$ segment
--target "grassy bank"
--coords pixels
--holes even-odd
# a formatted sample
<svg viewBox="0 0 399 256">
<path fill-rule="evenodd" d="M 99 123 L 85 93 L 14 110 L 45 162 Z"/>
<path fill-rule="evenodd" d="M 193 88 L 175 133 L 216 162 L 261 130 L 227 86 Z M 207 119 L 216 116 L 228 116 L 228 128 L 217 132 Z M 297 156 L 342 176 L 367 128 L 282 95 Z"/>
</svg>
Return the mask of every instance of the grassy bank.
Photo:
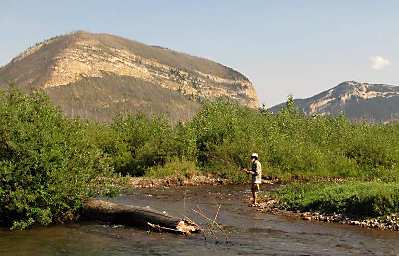
<svg viewBox="0 0 399 256">
<path fill-rule="evenodd" d="M 391 183 L 377 182 L 348 181 L 340 183 L 309 183 L 305 184 L 295 183 L 287 185 L 271 195 L 276 196 L 280 202 L 280 207 L 287 210 L 306 212 L 310 211 L 325 214 L 343 214 L 347 216 L 366 217 L 377 217 L 399 212 L 399 183 Z"/>
<path fill-rule="evenodd" d="M 151 117 L 144 114 L 118 117 L 111 123 L 99 123 L 82 120 L 66 119 L 59 110 L 50 103 L 46 95 L 39 93 L 27 95 L 12 90 L 0 93 L 0 224 L 17 228 L 22 228 L 37 224 L 45 225 L 71 218 L 78 212 L 83 201 L 94 194 L 109 191 L 106 183 L 96 184 L 100 177 L 111 177 L 115 175 L 145 176 L 152 178 L 162 178 L 170 176 L 190 176 L 208 174 L 235 182 L 248 181 L 248 177 L 238 170 L 242 167 L 248 167 L 248 156 L 253 152 L 258 152 L 266 175 L 289 179 L 291 177 L 341 177 L 370 183 L 371 187 L 391 189 L 399 179 L 399 124 L 380 124 L 352 123 L 343 117 L 305 117 L 296 108 L 291 100 L 279 114 L 272 114 L 264 110 L 252 110 L 224 100 L 205 103 L 192 120 L 186 123 L 173 124 L 163 117 Z M 344 191 L 352 189 L 353 194 L 366 190 L 366 186 L 347 183 Z M 383 204 L 383 208 L 389 211 L 397 209 Z M 310 192 L 304 193 L 303 197 L 310 197 Z M 290 192 L 287 187 L 286 193 L 287 199 Z"/>
</svg>

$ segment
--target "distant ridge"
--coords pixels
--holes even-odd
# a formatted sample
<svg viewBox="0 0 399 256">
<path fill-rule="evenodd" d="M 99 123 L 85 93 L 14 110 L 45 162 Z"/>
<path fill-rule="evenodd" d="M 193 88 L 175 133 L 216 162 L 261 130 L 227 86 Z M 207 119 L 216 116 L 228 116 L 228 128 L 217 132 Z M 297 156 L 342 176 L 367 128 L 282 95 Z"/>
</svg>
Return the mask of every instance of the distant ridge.
<svg viewBox="0 0 399 256">
<path fill-rule="evenodd" d="M 295 99 L 297 106 L 307 115 L 319 114 L 324 115 L 336 115 L 343 114 L 352 120 L 358 121 L 385 122 L 394 121 L 399 119 L 399 87 L 385 84 L 376 84 L 362 83 L 354 81 L 346 81 L 331 89 L 323 92 L 312 97 L 304 99 Z M 275 112 L 279 111 L 286 103 L 283 103 L 270 108 L 270 111 Z"/>
<path fill-rule="evenodd" d="M 200 103 L 205 99 L 214 99 L 225 96 L 251 108 L 257 108 L 259 104 L 255 90 L 248 78 L 233 69 L 209 60 L 174 51 L 160 46 L 149 46 L 139 42 L 108 34 L 97 34 L 81 31 L 54 37 L 39 43 L 12 59 L 10 63 L 0 68 L 0 87 L 6 88 L 9 82 L 15 83 L 18 87 L 28 91 L 42 89 L 46 91 L 55 104 L 59 106 L 68 116 L 88 118 L 103 121 L 108 121 L 121 112 L 143 112 L 149 114 L 165 113 L 175 120 L 187 120 L 199 109 Z"/>
</svg>

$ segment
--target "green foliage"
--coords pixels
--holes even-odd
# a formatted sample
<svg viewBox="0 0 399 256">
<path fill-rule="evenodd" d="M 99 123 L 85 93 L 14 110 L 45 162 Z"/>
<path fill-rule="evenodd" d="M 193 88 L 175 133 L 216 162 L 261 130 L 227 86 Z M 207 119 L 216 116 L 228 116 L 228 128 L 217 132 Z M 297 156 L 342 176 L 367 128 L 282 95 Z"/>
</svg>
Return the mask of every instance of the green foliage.
<svg viewBox="0 0 399 256">
<path fill-rule="evenodd" d="M 120 117 L 110 124 L 67 119 L 50 103 L 45 95 L 38 93 L 28 96 L 13 90 L 0 95 L 0 224 L 21 228 L 37 224 L 44 225 L 69 218 L 79 210 L 83 200 L 94 193 L 101 192 L 111 194 L 115 192 L 115 186 L 107 187 L 107 178 L 112 170 L 123 175 L 147 176 L 159 178 L 169 176 L 190 176 L 198 172 L 209 172 L 236 182 L 248 181 L 248 176 L 238 170 L 249 165 L 249 157 L 252 152 L 259 153 L 265 175 L 284 177 L 297 176 L 333 176 L 348 177 L 365 180 L 399 181 L 399 124 L 375 125 L 360 123 L 351 123 L 343 117 L 325 117 L 321 116 L 307 117 L 300 113 L 292 100 L 276 115 L 263 109 L 256 111 L 225 100 L 204 103 L 202 109 L 190 122 L 173 124 L 164 117 L 150 117 L 142 114 Z M 375 205 L 378 200 L 391 202 L 385 197 L 376 197 Z M 353 189 L 365 189 L 359 185 Z M 373 210 L 370 214 L 377 214 L 378 210 Z M 343 210 L 350 212 L 348 205 Z"/>
<path fill-rule="evenodd" d="M 330 214 L 337 213 L 366 217 L 382 216 L 392 213 L 399 212 L 399 183 L 365 182 L 352 181 L 340 184 L 328 183 L 315 183 L 305 184 L 294 183 L 278 191 L 277 195 L 282 202 L 285 208 L 290 210 L 311 211 L 317 211 Z"/>
<path fill-rule="evenodd" d="M 112 125 L 92 122 L 86 122 L 86 132 L 91 143 L 96 145 L 101 151 L 103 155 L 103 159 L 118 172 L 122 173 L 129 168 L 128 164 L 132 159 L 129 145 L 125 142 L 124 134 L 115 129 Z"/>
<path fill-rule="evenodd" d="M 397 180 L 398 174 L 397 164 L 399 160 L 398 148 L 399 139 L 398 134 L 399 128 L 398 124 L 384 125 L 374 125 L 362 123 L 351 123 L 343 117 L 325 117 L 321 116 L 307 117 L 300 113 L 292 100 L 288 100 L 287 106 L 276 114 L 272 114 L 265 110 L 257 111 L 250 110 L 233 103 L 221 101 L 207 103 L 189 125 L 195 130 L 197 147 L 197 160 L 201 167 L 223 174 L 230 169 L 236 169 L 248 165 L 248 157 L 251 152 L 258 152 L 266 174 L 278 176 L 326 176 L 359 177 L 366 179 L 381 178 L 387 180 Z M 235 172 L 229 172 L 230 176 Z"/>
<path fill-rule="evenodd" d="M 12 91 L 0 94 L 0 223 L 18 229 L 25 228 L 34 224 L 47 225 L 57 220 L 61 221 L 70 217 L 80 208 L 82 201 L 94 192 L 86 184 L 99 175 L 106 175 L 109 170 L 107 163 L 103 160 L 101 151 L 88 140 L 84 123 L 65 119 L 59 111 L 50 104 L 47 97 L 41 93 L 35 93 L 31 96 L 24 95 L 17 91 Z"/>
<path fill-rule="evenodd" d="M 139 176 L 143 175 L 150 168 L 156 166 L 163 166 L 172 160 L 178 159 L 182 160 L 185 159 L 190 160 L 194 159 L 195 151 L 194 139 L 190 129 L 184 128 L 182 124 L 178 124 L 173 126 L 163 117 L 154 117 L 150 119 L 144 115 L 134 115 L 117 119 L 113 125 L 113 129 L 119 134 L 121 141 L 127 145 L 129 156 L 124 158 L 124 163 L 119 166 L 115 166 L 116 170 L 124 174 Z"/>
<path fill-rule="evenodd" d="M 149 168 L 146 172 L 146 176 L 154 178 L 176 177 L 181 177 L 190 178 L 197 174 L 197 169 L 195 163 L 191 161 L 181 160 L 174 160 L 176 161 L 171 161 L 162 166 L 156 166 Z"/>
<path fill-rule="evenodd" d="M 364 179 L 382 179 L 387 181 L 398 180 L 399 144 L 399 128 L 398 124 L 382 125 L 374 125 L 363 123 L 352 123 L 343 117 L 325 117 L 321 116 L 307 117 L 300 113 L 292 99 L 278 114 L 272 114 L 265 110 L 255 111 L 226 100 L 220 100 L 212 102 L 205 102 L 200 112 L 189 123 L 173 125 L 164 118 L 155 117 L 149 118 L 144 115 L 136 115 L 117 119 L 110 127 L 113 131 L 109 131 L 104 135 L 111 137 L 99 146 L 106 152 L 114 152 L 110 156 L 112 166 L 120 173 L 134 175 L 143 175 L 151 168 L 158 168 L 177 159 L 194 162 L 199 169 L 240 182 L 249 179 L 238 170 L 243 167 L 249 167 L 249 156 L 251 152 L 258 152 L 266 174 L 282 177 L 299 176 L 327 176 L 354 177 Z M 107 147 L 114 148 L 110 151 Z"/>
</svg>

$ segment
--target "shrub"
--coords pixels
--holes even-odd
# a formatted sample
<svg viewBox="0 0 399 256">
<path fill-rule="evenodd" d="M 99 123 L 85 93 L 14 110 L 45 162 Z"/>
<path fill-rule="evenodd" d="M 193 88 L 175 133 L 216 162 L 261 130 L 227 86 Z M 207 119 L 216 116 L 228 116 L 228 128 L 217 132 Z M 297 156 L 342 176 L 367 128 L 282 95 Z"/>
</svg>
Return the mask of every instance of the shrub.
<svg viewBox="0 0 399 256">
<path fill-rule="evenodd" d="M 84 199 L 95 192 L 86 185 L 98 175 L 107 175 L 109 171 L 107 164 L 103 161 L 101 151 L 89 141 L 84 125 L 80 122 L 65 119 L 59 111 L 49 103 L 48 98 L 42 93 L 35 93 L 31 96 L 25 95 L 17 91 L 12 91 L 0 94 L 0 220 L 1 224 L 20 229 L 35 224 L 46 225 L 55 221 L 62 221 L 71 217 L 78 211 Z"/>
<path fill-rule="evenodd" d="M 156 166 L 163 166 L 167 163 L 177 158 L 181 160 L 185 159 L 190 161 L 194 159 L 195 153 L 195 143 L 191 129 L 185 127 L 181 124 L 173 126 L 163 117 L 157 117 L 149 118 L 144 115 L 133 115 L 116 120 L 113 127 L 120 136 L 121 140 L 127 145 L 130 157 L 125 159 L 124 165 L 120 168 L 115 169 L 119 172 L 136 176 L 144 175 L 149 168 Z"/>
<path fill-rule="evenodd" d="M 110 166 L 118 173 L 124 173 L 124 170 L 129 170 L 129 164 L 132 160 L 132 156 L 130 150 L 129 144 L 125 141 L 124 134 L 116 129 L 114 129 L 113 125 L 93 122 L 89 121 L 83 121 L 86 126 L 87 135 L 91 143 L 95 144 L 101 151 L 103 155 L 104 160 Z"/>
</svg>

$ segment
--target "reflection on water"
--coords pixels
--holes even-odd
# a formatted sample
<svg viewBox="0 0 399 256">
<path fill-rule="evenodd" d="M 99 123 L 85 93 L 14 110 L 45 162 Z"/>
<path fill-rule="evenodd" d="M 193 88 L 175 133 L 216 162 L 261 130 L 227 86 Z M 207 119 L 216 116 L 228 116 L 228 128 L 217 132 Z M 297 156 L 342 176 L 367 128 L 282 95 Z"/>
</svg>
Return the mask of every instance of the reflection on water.
<svg viewBox="0 0 399 256">
<path fill-rule="evenodd" d="M 214 217 L 220 203 L 221 207 L 218 217 L 219 222 L 223 224 L 228 232 L 228 239 L 221 235 L 214 238 L 199 234 L 187 237 L 170 234 L 161 234 L 130 228 L 87 223 L 41 228 L 18 232 L 0 231 L 0 255 L 180 255 L 241 255 L 245 254 L 256 255 L 399 255 L 399 234 L 393 232 L 369 230 L 356 227 L 335 224 L 315 223 L 259 213 L 253 208 L 247 207 L 249 192 L 241 186 L 213 186 L 158 190 L 150 189 L 136 192 L 113 199 L 114 201 L 152 207 L 160 210 L 164 210 L 173 215 L 190 217 L 202 225 L 206 224 L 203 218 L 193 212 L 193 208 L 200 209 L 206 216 Z"/>
</svg>

